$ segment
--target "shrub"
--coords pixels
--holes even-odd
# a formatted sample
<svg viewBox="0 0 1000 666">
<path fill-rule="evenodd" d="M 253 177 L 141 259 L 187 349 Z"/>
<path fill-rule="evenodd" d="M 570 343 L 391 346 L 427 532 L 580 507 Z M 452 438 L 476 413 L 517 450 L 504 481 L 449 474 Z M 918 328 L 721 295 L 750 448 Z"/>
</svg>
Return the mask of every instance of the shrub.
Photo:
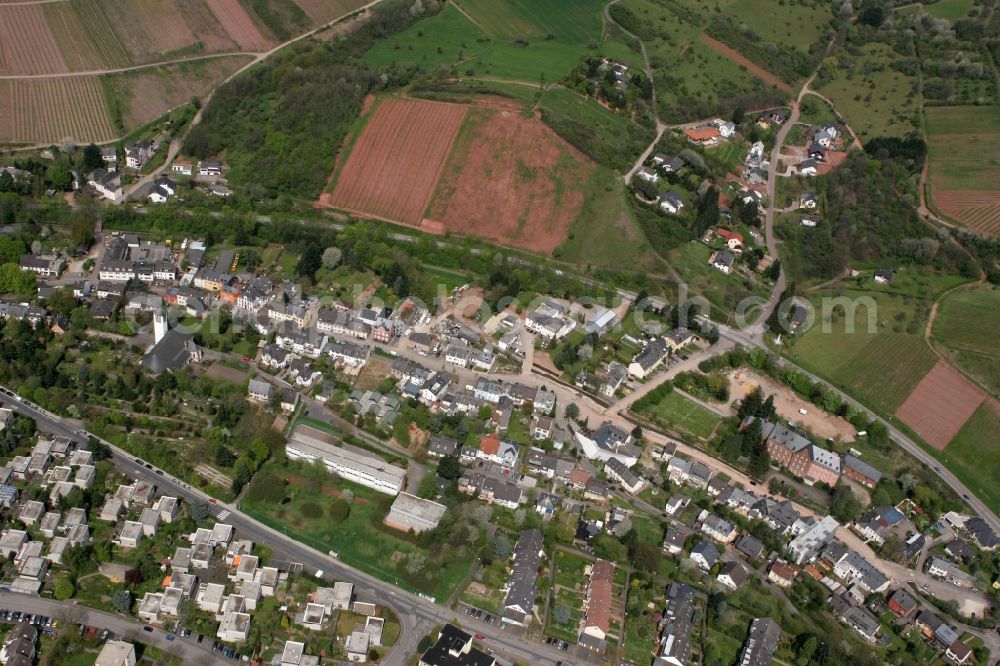
<svg viewBox="0 0 1000 666">
<path fill-rule="evenodd" d="M 349 517 L 351 510 L 351 505 L 343 500 L 341 499 L 337 499 L 330 505 L 329 512 L 331 518 L 338 523 L 344 521 Z"/>
</svg>

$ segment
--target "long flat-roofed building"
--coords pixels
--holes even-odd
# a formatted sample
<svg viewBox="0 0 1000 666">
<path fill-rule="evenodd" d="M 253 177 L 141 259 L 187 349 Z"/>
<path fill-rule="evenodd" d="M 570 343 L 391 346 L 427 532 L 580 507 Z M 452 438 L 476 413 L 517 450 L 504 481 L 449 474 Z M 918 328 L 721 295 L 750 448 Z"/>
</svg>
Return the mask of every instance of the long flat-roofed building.
<svg viewBox="0 0 1000 666">
<path fill-rule="evenodd" d="M 397 497 L 384 521 L 386 525 L 405 531 L 412 530 L 416 533 L 436 528 L 447 507 L 431 500 L 423 499 L 402 491 Z"/>
<path fill-rule="evenodd" d="M 388 463 L 376 455 L 340 446 L 332 436 L 315 428 L 299 425 L 293 432 L 286 444 L 286 454 L 290 459 L 311 461 L 322 460 L 327 469 L 348 480 L 390 495 L 396 495 L 403 489 L 406 473 L 405 469 Z"/>
</svg>

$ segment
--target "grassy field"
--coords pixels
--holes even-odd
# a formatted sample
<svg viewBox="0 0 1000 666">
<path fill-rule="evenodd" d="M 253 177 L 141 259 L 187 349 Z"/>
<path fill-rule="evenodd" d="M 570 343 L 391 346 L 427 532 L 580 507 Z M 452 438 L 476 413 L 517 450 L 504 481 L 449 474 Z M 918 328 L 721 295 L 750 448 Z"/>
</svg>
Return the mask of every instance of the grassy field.
<svg viewBox="0 0 1000 666">
<path fill-rule="evenodd" d="M 660 262 L 656 258 L 656 253 L 632 214 L 624 198 L 629 195 L 620 177 L 604 167 L 595 170 L 581 213 L 569 230 L 569 237 L 556 253 L 560 259 L 583 266 L 615 269 L 654 270 Z"/>
<path fill-rule="evenodd" d="M 923 4 L 923 10 L 934 17 L 941 18 L 954 22 L 967 16 L 975 4 L 974 0 L 938 0 L 938 2 Z"/>
<path fill-rule="evenodd" d="M 934 342 L 945 349 L 960 368 L 988 385 L 996 393 L 1000 393 L 1000 337 L 995 333 L 1000 327 L 1000 290 L 990 284 L 978 288 L 959 290 L 946 297 L 939 305 L 932 331 Z"/>
<path fill-rule="evenodd" d="M 439 15 L 423 21 L 390 39 L 378 42 L 364 57 L 369 64 L 383 66 L 391 63 L 416 64 L 430 72 L 440 67 L 455 68 L 459 74 L 468 77 L 482 77 L 537 83 L 558 81 L 578 64 L 586 53 L 603 54 L 601 11 L 602 3 L 598 0 L 554 0 L 544 3 L 516 0 L 491 1 L 467 0 L 455 6 L 448 4 Z M 619 55 L 623 48 L 620 42 L 608 43 L 608 54 Z"/>
<path fill-rule="evenodd" d="M 936 189 L 947 190 L 992 190 L 1000 192 L 1000 164 L 994 159 L 983 159 L 983 154 L 995 154 L 1000 147 L 1000 116 L 995 107 L 927 107 L 926 112 L 926 128 L 929 140 L 930 174 Z"/>
<path fill-rule="evenodd" d="M 788 339 L 789 346 L 785 351 L 801 366 L 821 376 L 886 414 L 892 414 L 923 376 L 931 369 L 937 358 L 923 339 L 925 317 L 930 305 L 930 299 L 920 299 L 909 295 L 885 293 L 871 290 L 848 289 L 835 292 L 821 292 L 810 298 L 817 312 L 816 325 L 810 330 Z M 852 303 L 862 303 L 862 299 L 870 298 L 874 308 L 869 319 L 869 307 L 861 305 L 850 311 L 823 316 L 823 298 L 843 295 Z"/>
<path fill-rule="evenodd" d="M 735 25 L 746 25 L 760 36 L 762 40 L 787 44 L 796 48 L 804 53 L 808 53 L 810 46 L 820 39 L 824 27 L 831 17 L 829 4 L 823 3 L 780 3 L 773 0 L 738 0 L 726 8 L 725 14 L 733 18 Z"/>
<path fill-rule="evenodd" d="M 1000 509 L 1000 486 L 995 482 L 1000 476 L 1000 457 L 996 454 L 1000 446 L 1000 408 L 995 401 L 987 400 L 980 406 L 947 447 L 939 456 L 958 477 L 969 490 L 995 510 Z"/>
<path fill-rule="evenodd" d="M 737 304 L 746 297 L 755 296 L 766 299 L 769 293 L 762 283 L 756 281 L 748 288 L 743 277 L 734 273 L 727 275 L 708 264 L 711 251 L 709 247 L 699 242 L 688 242 L 671 251 L 668 260 L 681 276 L 692 294 L 704 296 L 713 306 L 712 317 L 717 320 L 729 320 Z"/>
<path fill-rule="evenodd" d="M 704 440 L 710 438 L 717 424 L 721 421 L 721 417 L 676 392 L 670 392 L 662 400 L 639 413 L 657 424 L 684 432 Z"/>
<path fill-rule="evenodd" d="M 342 480 L 335 483 L 331 476 L 325 481 L 310 480 L 314 470 L 304 469 L 302 465 L 269 463 L 255 477 L 255 484 L 285 484 L 285 499 L 278 503 L 254 501 L 252 491 L 241 504 L 242 510 L 289 535 L 322 551 L 336 550 L 344 562 L 381 579 L 411 589 L 419 589 L 441 598 L 449 596 L 468 573 L 471 561 L 432 562 L 428 557 L 425 578 L 418 587 L 413 580 L 402 580 L 394 564 L 400 557 L 427 553 L 405 535 L 381 524 L 395 498 L 365 487 Z M 348 489 L 355 495 L 348 517 L 338 524 L 325 511 L 335 498 Z"/>
<path fill-rule="evenodd" d="M 545 633 L 575 644 L 578 637 L 577 628 L 583 614 L 581 609 L 584 600 L 581 591 L 585 584 L 584 571 L 591 560 L 562 550 L 557 550 L 555 556 L 555 565 L 553 585 L 553 597 Z M 570 620 L 564 624 L 557 623 L 552 617 L 551 609 L 558 605 L 565 605 L 570 611 Z"/>
<path fill-rule="evenodd" d="M 1000 235 L 1000 164 L 993 158 L 984 159 L 982 155 L 994 155 L 1000 148 L 1000 114 L 996 113 L 996 107 L 928 107 L 926 111 L 929 163 L 929 196 L 940 212 L 987 235 Z"/>
<path fill-rule="evenodd" d="M 916 131 L 918 119 L 918 99 L 913 91 L 915 80 L 892 68 L 891 63 L 899 57 L 886 44 L 867 44 L 860 56 L 843 59 L 830 68 L 835 74 L 833 80 L 817 89 L 834 102 L 863 141 L 880 136 L 904 136 Z"/>
<path fill-rule="evenodd" d="M 801 105 L 800 110 L 799 122 L 805 124 L 813 124 L 820 125 L 837 122 L 838 119 L 833 109 L 826 101 L 819 97 L 810 94 L 805 96 Z"/>
<path fill-rule="evenodd" d="M 649 0 L 622 0 L 621 4 L 635 15 L 640 23 L 646 26 L 647 33 L 641 36 L 646 44 L 653 70 L 660 115 L 666 120 L 680 121 L 710 115 L 706 110 L 714 108 L 722 91 L 731 94 L 743 93 L 757 88 L 754 77 L 736 63 L 701 41 L 702 24 L 688 21 L 674 11 L 669 4 L 662 4 Z M 692 102 L 700 104 L 697 110 L 692 109 Z"/>
</svg>

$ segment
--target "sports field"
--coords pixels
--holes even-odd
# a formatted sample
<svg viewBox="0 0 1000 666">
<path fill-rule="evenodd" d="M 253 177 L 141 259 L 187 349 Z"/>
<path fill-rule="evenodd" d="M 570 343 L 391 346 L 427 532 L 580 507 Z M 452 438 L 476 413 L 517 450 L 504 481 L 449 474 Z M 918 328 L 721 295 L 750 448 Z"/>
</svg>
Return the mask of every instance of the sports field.
<svg viewBox="0 0 1000 666">
<path fill-rule="evenodd" d="M 935 206 L 944 214 L 982 233 L 995 236 L 1000 235 L 1000 162 L 983 156 L 996 154 L 1000 149 L 1000 114 L 995 107 L 927 107 L 926 112 L 926 126 L 928 139 L 930 196 Z"/>
<path fill-rule="evenodd" d="M 670 391 L 660 401 L 639 412 L 643 416 L 650 419 L 655 424 L 689 434 L 703 440 L 708 440 L 721 420 L 720 416 L 696 403 L 675 391 Z"/>
</svg>

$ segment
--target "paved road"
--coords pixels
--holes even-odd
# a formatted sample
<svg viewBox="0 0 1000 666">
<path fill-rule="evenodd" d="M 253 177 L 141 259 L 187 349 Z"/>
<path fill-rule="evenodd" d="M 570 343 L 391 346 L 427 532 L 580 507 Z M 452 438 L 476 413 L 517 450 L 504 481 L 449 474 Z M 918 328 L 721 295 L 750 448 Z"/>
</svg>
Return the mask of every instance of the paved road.
<svg viewBox="0 0 1000 666">
<path fill-rule="evenodd" d="M 130 641 L 144 643 L 153 646 L 182 659 L 185 664 L 209 665 L 214 664 L 233 664 L 233 661 L 219 657 L 210 647 L 211 643 L 200 645 L 190 638 L 186 639 L 176 637 L 158 628 L 148 627 L 151 631 L 144 630 L 144 625 L 133 618 L 109 613 L 80 606 L 68 601 L 60 601 L 10 592 L 0 592 L 0 608 L 59 619 L 62 623 L 84 624 L 107 630 Z M 171 636 L 175 640 L 168 640 L 167 636 Z"/>
<path fill-rule="evenodd" d="M 286 558 L 303 565 L 304 573 L 313 574 L 318 570 L 324 571 L 324 578 L 350 582 L 364 589 L 372 590 L 380 603 L 394 609 L 401 621 L 400 640 L 383 662 L 389 666 L 404 666 L 416 654 L 418 641 L 435 626 L 449 622 L 467 625 L 466 629 L 486 636 L 485 645 L 499 656 L 518 661 L 547 666 L 563 659 L 565 654 L 539 643 L 529 643 L 492 625 L 456 617 L 455 612 L 353 568 L 333 558 L 251 518 L 232 505 L 216 502 L 214 507 L 231 512 L 224 522 L 233 526 L 240 536 L 271 547 L 276 559 Z M 203 502 L 213 500 L 210 496 L 163 472 L 136 462 L 135 457 L 106 442 L 111 449 L 113 463 L 128 476 L 152 482 L 164 493 L 180 497 L 190 502 Z M 42 428 L 54 434 L 82 438 L 77 426 L 30 403 L 16 400 L 6 393 L 0 391 L 0 402 L 36 420 Z"/>
</svg>

